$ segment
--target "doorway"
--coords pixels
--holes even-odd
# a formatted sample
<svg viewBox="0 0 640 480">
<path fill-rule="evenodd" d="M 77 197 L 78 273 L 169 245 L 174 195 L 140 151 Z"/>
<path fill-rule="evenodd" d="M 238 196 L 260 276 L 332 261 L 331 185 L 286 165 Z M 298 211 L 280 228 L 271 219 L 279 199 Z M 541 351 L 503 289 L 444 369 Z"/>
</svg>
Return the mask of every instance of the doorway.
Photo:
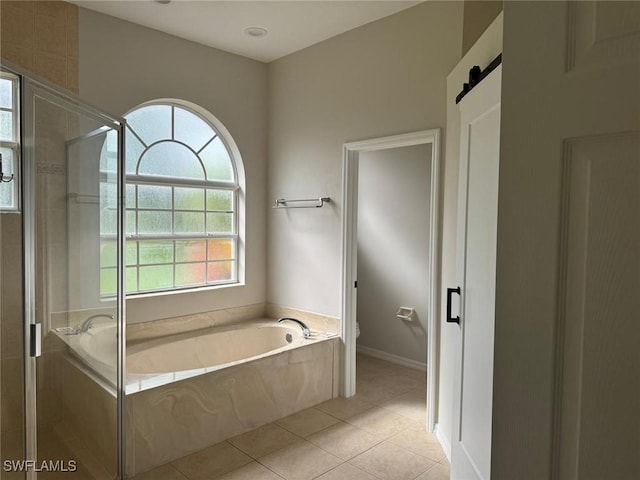
<svg viewBox="0 0 640 480">
<path fill-rule="evenodd" d="M 426 344 L 427 394 L 426 399 L 427 429 L 433 432 L 435 425 L 437 378 L 437 341 L 438 283 L 437 278 L 438 266 L 437 261 L 438 241 L 438 210 L 439 149 L 440 133 L 439 129 L 434 129 L 406 134 L 348 143 L 343 146 L 343 199 L 342 250 L 342 336 L 344 344 L 344 357 L 341 393 L 345 398 L 356 394 L 356 345 L 358 266 L 358 191 L 359 163 L 362 157 L 369 152 L 381 152 L 392 149 L 422 145 L 430 146 L 431 158 L 429 171 L 430 179 L 428 243 L 428 262 L 425 266 L 428 282 L 428 291 L 423 292 L 426 299 Z M 417 205 L 406 208 L 421 208 Z"/>
</svg>

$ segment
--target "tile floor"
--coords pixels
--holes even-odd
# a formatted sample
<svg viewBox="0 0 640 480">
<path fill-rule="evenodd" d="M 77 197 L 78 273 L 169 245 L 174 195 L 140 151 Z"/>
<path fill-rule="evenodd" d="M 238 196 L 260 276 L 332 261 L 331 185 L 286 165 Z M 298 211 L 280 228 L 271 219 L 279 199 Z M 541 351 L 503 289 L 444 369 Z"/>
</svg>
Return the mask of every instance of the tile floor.
<svg viewBox="0 0 640 480">
<path fill-rule="evenodd" d="M 357 355 L 357 395 L 349 399 L 337 398 L 308 409 L 179 459 L 135 477 L 135 480 L 367 480 L 449 480 L 449 464 L 437 440 L 425 431 L 426 415 L 425 411 L 426 381 L 424 373 L 363 355 Z"/>
</svg>

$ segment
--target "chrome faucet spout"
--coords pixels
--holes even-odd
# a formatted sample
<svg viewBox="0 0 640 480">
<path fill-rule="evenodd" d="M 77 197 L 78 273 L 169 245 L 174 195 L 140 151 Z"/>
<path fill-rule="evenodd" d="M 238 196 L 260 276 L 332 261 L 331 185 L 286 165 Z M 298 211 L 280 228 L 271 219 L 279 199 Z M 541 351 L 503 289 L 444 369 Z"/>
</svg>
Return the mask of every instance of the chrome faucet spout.
<svg viewBox="0 0 640 480">
<path fill-rule="evenodd" d="M 98 318 L 108 318 L 114 320 L 116 316 L 107 314 L 96 314 L 88 317 L 79 324 L 75 329 L 75 333 L 79 334 L 87 332 L 93 325 L 93 321 Z"/>
<path fill-rule="evenodd" d="M 280 319 L 279 318 L 278 323 L 280 323 L 284 321 L 291 321 L 296 323 L 301 327 L 303 334 L 303 336 L 305 339 L 310 337 L 311 333 L 309 328 L 305 323 L 300 320 L 299 320 L 295 318 L 285 317 Z"/>
</svg>

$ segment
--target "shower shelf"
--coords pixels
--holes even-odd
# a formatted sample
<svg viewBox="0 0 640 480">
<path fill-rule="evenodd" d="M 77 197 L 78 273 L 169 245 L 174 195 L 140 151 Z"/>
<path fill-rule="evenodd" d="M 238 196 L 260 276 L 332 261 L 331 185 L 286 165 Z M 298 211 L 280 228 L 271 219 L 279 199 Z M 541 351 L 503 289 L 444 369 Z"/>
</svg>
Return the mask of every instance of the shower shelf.
<svg viewBox="0 0 640 480">
<path fill-rule="evenodd" d="M 276 199 L 272 208 L 276 209 L 285 208 L 322 208 L 325 203 L 330 203 L 331 200 L 330 197 L 318 197 L 320 198 L 304 199 L 289 199 L 289 200 L 282 198 Z"/>
</svg>

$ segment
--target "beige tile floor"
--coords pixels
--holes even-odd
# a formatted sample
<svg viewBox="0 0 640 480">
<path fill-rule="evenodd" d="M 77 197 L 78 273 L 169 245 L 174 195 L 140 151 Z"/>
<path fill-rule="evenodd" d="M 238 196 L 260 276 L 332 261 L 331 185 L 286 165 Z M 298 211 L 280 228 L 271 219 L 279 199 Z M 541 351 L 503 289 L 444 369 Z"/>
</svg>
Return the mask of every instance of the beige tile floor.
<svg viewBox="0 0 640 480">
<path fill-rule="evenodd" d="M 337 398 L 238 436 L 135 477 L 136 480 L 369 480 L 449 480 L 449 464 L 436 438 L 425 431 L 426 415 L 425 411 L 426 381 L 424 373 L 363 355 L 357 355 L 357 395 L 349 399 Z"/>
</svg>

